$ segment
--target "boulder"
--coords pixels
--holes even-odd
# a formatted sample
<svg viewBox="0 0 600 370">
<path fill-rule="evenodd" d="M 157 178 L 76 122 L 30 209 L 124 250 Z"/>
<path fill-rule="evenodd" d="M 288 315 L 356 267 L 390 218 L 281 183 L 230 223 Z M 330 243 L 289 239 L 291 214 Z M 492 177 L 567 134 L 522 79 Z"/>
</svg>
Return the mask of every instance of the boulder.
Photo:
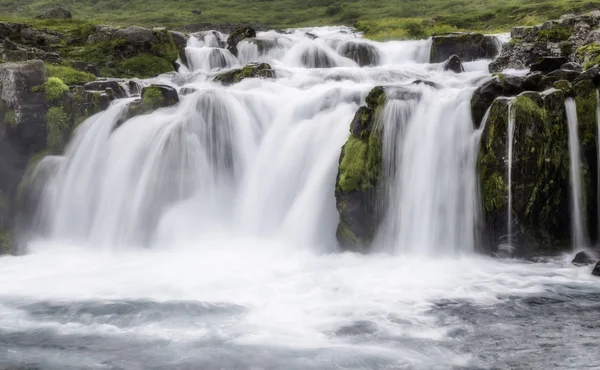
<svg viewBox="0 0 600 370">
<path fill-rule="evenodd" d="M 85 84 L 83 88 L 87 91 L 98 92 L 103 92 L 110 88 L 118 99 L 127 97 L 128 95 L 126 91 L 121 84 L 122 80 L 108 79 L 103 79 L 90 82 Z"/>
<path fill-rule="evenodd" d="M 580 251 L 582 252 L 577 253 L 573 260 L 572 259 L 572 264 L 579 266 L 590 265 L 596 262 L 596 259 L 589 253 L 585 251 Z"/>
<path fill-rule="evenodd" d="M 348 41 L 341 44 L 338 50 L 339 54 L 356 62 L 360 67 L 369 66 L 375 66 L 379 65 L 381 57 L 379 51 L 376 46 L 366 42 L 352 41 Z"/>
<path fill-rule="evenodd" d="M 131 118 L 140 115 L 148 113 L 160 108 L 170 107 L 179 103 L 179 97 L 176 89 L 170 86 L 154 84 L 148 87 L 143 87 L 141 95 L 141 99 L 133 102 L 129 105 L 129 109 L 127 118 Z"/>
<path fill-rule="evenodd" d="M 600 276 L 600 262 L 598 262 L 595 266 L 592 272 L 592 275 L 595 276 Z"/>
<path fill-rule="evenodd" d="M 562 91 L 553 89 L 543 93 L 529 92 L 523 93 L 512 100 L 502 97 L 495 100 L 490 109 L 490 114 L 481 138 L 478 163 L 485 224 L 485 235 L 489 252 L 495 252 L 502 243 L 507 232 L 508 195 L 507 166 L 508 109 L 511 104 L 515 120 L 513 148 L 512 183 L 513 196 L 512 209 L 514 254 L 525 255 L 533 251 L 543 249 L 557 249 L 570 244 L 570 192 L 568 133 L 564 103 L 565 96 Z M 588 192 L 584 195 L 589 198 L 592 192 Z M 585 166 L 584 171 L 590 170 Z"/>
<path fill-rule="evenodd" d="M 51 45 L 55 45 L 60 43 L 61 39 L 58 35 L 51 34 L 37 30 L 33 28 L 22 28 L 20 34 L 20 40 L 23 44 L 40 48 L 47 51 Z"/>
<path fill-rule="evenodd" d="M 539 58 L 536 62 L 531 65 L 530 69 L 532 72 L 537 71 L 544 73 L 549 73 L 554 71 L 560 69 L 562 65 L 566 64 L 568 62 L 567 58 L 563 57 L 557 57 L 547 56 L 545 57 Z"/>
<path fill-rule="evenodd" d="M 256 32 L 253 28 L 249 27 L 243 27 L 238 29 L 231 33 L 227 40 L 227 48 L 233 55 L 237 56 L 238 52 L 237 48 L 237 44 L 241 41 L 247 38 L 256 38 Z"/>
<path fill-rule="evenodd" d="M 542 85 L 547 88 L 553 87 L 556 82 L 563 80 L 568 82 L 572 82 L 579 77 L 581 73 L 576 71 L 570 70 L 558 69 L 549 73 L 542 78 Z"/>
<path fill-rule="evenodd" d="M 472 117 L 475 128 L 479 128 L 485 115 L 485 114 L 496 98 L 502 96 L 514 96 L 523 91 L 524 79 L 522 76 L 515 76 L 500 74 L 490 78 L 477 88 L 474 92 L 471 101 L 471 105 Z"/>
<path fill-rule="evenodd" d="M 376 87 L 368 94 L 366 106 L 360 107 L 350 125 L 350 136 L 341 151 L 335 189 L 336 204 L 339 214 L 339 221 L 336 234 L 339 243 L 342 249 L 357 252 L 366 252 L 375 235 L 379 222 L 375 208 L 376 200 L 376 190 L 379 182 L 382 151 L 382 146 L 379 132 L 375 128 L 376 116 L 386 103 L 386 93 L 383 87 Z"/>
<path fill-rule="evenodd" d="M 451 56 L 456 55 L 463 61 L 468 62 L 483 59 L 493 59 L 498 53 L 498 45 L 495 36 L 488 36 L 477 33 L 452 33 L 449 34 L 433 36 L 430 54 L 430 63 L 440 63 L 448 60 Z"/>
<path fill-rule="evenodd" d="M 240 69 L 235 69 L 217 74 L 213 80 L 222 84 L 226 86 L 234 84 L 242 81 L 247 78 L 274 78 L 275 74 L 270 65 L 266 63 L 251 63 Z"/>
<path fill-rule="evenodd" d="M 444 67 L 444 71 L 451 71 L 455 73 L 461 73 L 465 71 L 460 58 L 456 55 L 453 55 L 445 62 Z"/>
<path fill-rule="evenodd" d="M 173 40 L 177 46 L 179 54 L 179 57 L 182 63 L 186 66 L 188 66 L 188 62 L 186 53 L 185 48 L 186 48 L 188 39 L 186 35 L 180 32 L 173 31 L 169 31 L 170 34 Z"/>
<path fill-rule="evenodd" d="M 125 28 L 116 30 L 113 35 L 111 39 L 120 39 L 125 40 L 132 43 L 158 43 L 159 39 L 152 30 L 145 28 L 137 26 L 132 26 Z"/>
<path fill-rule="evenodd" d="M 59 6 L 55 6 L 48 9 L 43 12 L 36 17 L 36 18 L 41 19 L 70 19 L 72 18 L 72 14 L 67 10 Z"/>
<path fill-rule="evenodd" d="M 573 62 L 569 62 L 564 64 L 559 68 L 565 70 L 569 70 L 579 72 L 583 72 L 583 67 L 577 63 Z"/>
</svg>

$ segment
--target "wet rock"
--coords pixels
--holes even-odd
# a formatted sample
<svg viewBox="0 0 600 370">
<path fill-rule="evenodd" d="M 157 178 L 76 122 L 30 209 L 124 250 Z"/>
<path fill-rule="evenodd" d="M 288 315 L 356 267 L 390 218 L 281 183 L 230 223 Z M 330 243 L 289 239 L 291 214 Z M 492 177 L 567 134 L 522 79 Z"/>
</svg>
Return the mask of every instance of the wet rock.
<svg viewBox="0 0 600 370">
<path fill-rule="evenodd" d="M 361 67 L 368 66 L 375 66 L 379 65 L 381 57 L 379 51 L 375 46 L 365 42 L 352 41 L 348 41 L 339 46 L 339 51 L 340 55 L 353 60 Z"/>
<path fill-rule="evenodd" d="M 523 82 L 523 86 L 522 87 L 524 91 L 539 91 L 543 90 L 542 77 L 543 79 L 543 73 L 538 71 L 539 72 L 534 72 L 527 75 L 524 80 Z"/>
<path fill-rule="evenodd" d="M 444 70 L 446 71 L 450 70 L 456 73 L 460 73 L 464 72 L 464 68 L 461 60 L 457 55 L 453 55 L 445 62 L 444 66 Z"/>
<path fill-rule="evenodd" d="M 48 50 L 51 45 L 55 45 L 60 43 L 60 36 L 54 35 L 44 32 L 39 31 L 33 28 L 22 28 L 20 34 L 20 39 L 23 44 L 32 46 L 40 48 L 44 50 Z"/>
<path fill-rule="evenodd" d="M 580 73 L 572 70 L 557 69 L 549 73 L 542 78 L 542 85 L 548 88 L 552 87 L 558 81 L 564 80 L 565 81 L 572 82 L 576 80 L 580 75 Z"/>
<path fill-rule="evenodd" d="M 186 35 L 180 32 L 173 31 L 169 31 L 170 34 L 178 49 L 179 55 L 179 57 L 184 65 L 188 66 L 187 56 L 185 50 L 187 43 L 188 40 Z"/>
<path fill-rule="evenodd" d="M 483 59 L 493 59 L 498 53 L 498 49 L 494 37 L 476 33 L 453 33 L 443 35 L 433 36 L 430 57 L 430 63 L 440 63 L 448 60 L 451 56 L 456 55 L 463 61 L 468 62 Z"/>
<path fill-rule="evenodd" d="M 84 89 L 87 91 L 99 92 L 103 92 L 110 88 L 118 99 L 127 97 L 127 93 L 120 83 L 120 80 L 108 79 L 98 80 L 84 84 Z"/>
<path fill-rule="evenodd" d="M 575 79 L 574 83 L 576 84 L 581 81 L 587 80 L 592 81 L 592 83 L 596 86 L 600 86 L 600 65 L 596 65 L 596 66 L 590 68 L 583 72 L 580 76 Z"/>
<path fill-rule="evenodd" d="M 142 88 L 141 99 L 134 102 L 129 105 L 128 118 L 148 113 L 160 108 L 164 108 L 173 106 L 179 103 L 179 97 L 176 89 L 170 86 L 164 85 L 150 85 L 152 86 Z"/>
<path fill-rule="evenodd" d="M 530 68 L 532 72 L 537 71 L 544 73 L 549 73 L 556 70 L 560 69 L 562 65 L 566 64 L 568 62 L 567 58 L 563 57 L 551 57 L 547 56 L 539 59 L 539 60 L 532 64 Z"/>
<path fill-rule="evenodd" d="M 422 84 L 438 89 L 439 87 L 439 85 L 434 82 L 431 81 L 418 79 L 418 80 L 413 81 L 412 84 L 418 85 Z"/>
<path fill-rule="evenodd" d="M 95 32 L 87 38 L 87 43 L 91 44 L 98 43 L 111 40 L 114 36 L 118 29 L 118 28 L 106 25 L 99 25 L 95 26 Z"/>
<path fill-rule="evenodd" d="M 43 12 L 36 17 L 36 18 L 41 19 L 70 19 L 72 18 L 72 14 L 68 10 L 63 8 L 59 6 L 55 6 L 48 9 Z"/>
<path fill-rule="evenodd" d="M 193 94 L 194 93 L 198 91 L 198 89 L 190 87 L 185 87 L 180 89 L 180 95 L 184 96 Z"/>
<path fill-rule="evenodd" d="M 217 74 L 214 78 L 214 81 L 226 86 L 234 84 L 242 81 L 247 78 L 274 78 L 275 74 L 270 65 L 266 63 L 251 63 L 240 69 L 235 69 Z"/>
<path fill-rule="evenodd" d="M 592 264 L 596 262 L 596 260 L 590 253 L 584 251 L 578 252 L 572 261 L 573 264 L 579 266 L 588 265 Z"/>
<path fill-rule="evenodd" d="M 569 62 L 564 64 L 559 68 L 565 70 L 569 70 L 579 72 L 583 72 L 583 67 L 577 63 L 573 62 Z"/>
<path fill-rule="evenodd" d="M 593 277 L 594 276 L 599 276 L 600 278 L 600 262 L 598 262 L 595 266 L 592 272 Z"/>
<path fill-rule="evenodd" d="M 474 92 L 471 101 L 471 107 L 473 122 L 476 128 L 480 127 L 481 124 L 486 112 L 497 97 L 504 96 L 514 96 L 523 91 L 524 79 L 522 76 L 515 76 L 500 74 L 489 79 L 477 88 Z"/>
<path fill-rule="evenodd" d="M 256 38 L 256 32 L 253 28 L 249 27 L 244 27 L 236 30 L 228 37 L 227 42 L 227 48 L 233 55 L 237 56 L 238 52 L 237 48 L 237 44 L 241 41 L 247 38 Z"/>
</svg>

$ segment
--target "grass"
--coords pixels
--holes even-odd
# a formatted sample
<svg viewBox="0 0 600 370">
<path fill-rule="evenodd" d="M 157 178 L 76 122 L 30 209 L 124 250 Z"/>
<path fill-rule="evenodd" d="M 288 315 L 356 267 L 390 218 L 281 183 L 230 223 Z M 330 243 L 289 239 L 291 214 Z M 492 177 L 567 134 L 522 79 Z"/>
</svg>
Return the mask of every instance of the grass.
<svg viewBox="0 0 600 370">
<path fill-rule="evenodd" d="M 129 25 L 133 24 L 163 26 L 176 29 L 192 24 L 247 23 L 279 28 L 288 27 L 330 25 L 355 25 L 373 39 L 415 38 L 452 30 L 470 30 L 491 31 L 506 30 L 515 25 L 533 25 L 548 19 L 555 19 L 566 13 L 586 12 L 600 7 L 596 0 L 371 0 L 253 0 L 243 1 L 221 0 L 19 0 L 0 0 L 1 19 L 31 19 L 49 6 L 60 5 L 71 10 L 76 21 L 58 21 L 36 20 L 34 24 L 58 29 L 79 26 L 85 21 L 115 25 Z"/>
</svg>

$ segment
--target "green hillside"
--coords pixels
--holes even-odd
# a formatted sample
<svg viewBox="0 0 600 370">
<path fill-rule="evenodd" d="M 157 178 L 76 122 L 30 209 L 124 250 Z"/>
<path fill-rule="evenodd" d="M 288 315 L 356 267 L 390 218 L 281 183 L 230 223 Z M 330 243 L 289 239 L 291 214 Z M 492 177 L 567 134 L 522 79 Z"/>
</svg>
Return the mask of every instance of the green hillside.
<svg viewBox="0 0 600 370">
<path fill-rule="evenodd" d="M 368 36 L 380 39 L 424 36 L 434 32 L 456 29 L 471 30 L 501 30 L 517 24 L 522 25 L 535 24 L 545 20 L 557 18 L 566 13 L 588 11 L 600 8 L 598 0 L 345 0 L 249 0 L 245 1 L 219 0 L 0 0 L 0 19 L 32 18 L 51 5 L 60 5 L 70 10 L 75 19 L 119 25 L 139 24 L 144 25 L 162 25 L 176 28 L 191 24 L 220 23 L 250 23 L 273 27 L 282 27 L 344 24 L 357 26 L 366 32 Z"/>
</svg>

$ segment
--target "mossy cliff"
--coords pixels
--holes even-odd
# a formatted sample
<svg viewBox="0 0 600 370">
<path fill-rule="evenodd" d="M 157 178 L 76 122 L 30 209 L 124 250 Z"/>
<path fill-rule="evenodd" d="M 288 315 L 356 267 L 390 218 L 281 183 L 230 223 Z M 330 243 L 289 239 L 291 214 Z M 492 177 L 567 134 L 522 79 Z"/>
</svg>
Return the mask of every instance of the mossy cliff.
<svg viewBox="0 0 600 370">
<path fill-rule="evenodd" d="M 482 133 L 478 163 L 483 211 L 486 225 L 486 245 L 491 252 L 496 252 L 497 246 L 507 241 L 508 183 L 508 111 L 510 105 L 515 118 L 513 145 L 512 180 L 512 196 L 513 232 L 512 241 L 516 254 L 524 255 L 542 249 L 553 249 L 569 247 L 571 243 L 570 206 L 570 175 L 568 127 L 564 102 L 566 97 L 562 90 L 552 89 L 542 93 L 525 92 L 512 99 L 501 97 L 493 101 L 488 119 Z M 590 218 L 595 211 L 596 163 L 587 163 L 596 156 L 595 133 L 590 129 L 596 125 L 594 116 L 593 126 L 580 120 L 579 132 L 582 152 L 582 178 L 585 209 Z"/>
<path fill-rule="evenodd" d="M 386 102 L 386 93 L 382 87 L 375 87 L 366 98 L 367 105 L 359 108 L 350 126 L 350 135 L 341 152 L 335 190 L 336 204 L 339 214 L 339 220 L 336 235 L 341 247 L 345 250 L 364 252 L 370 244 L 374 238 L 378 223 L 375 206 L 381 170 L 382 153 L 381 134 L 377 124 L 378 117 Z"/>
</svg>

